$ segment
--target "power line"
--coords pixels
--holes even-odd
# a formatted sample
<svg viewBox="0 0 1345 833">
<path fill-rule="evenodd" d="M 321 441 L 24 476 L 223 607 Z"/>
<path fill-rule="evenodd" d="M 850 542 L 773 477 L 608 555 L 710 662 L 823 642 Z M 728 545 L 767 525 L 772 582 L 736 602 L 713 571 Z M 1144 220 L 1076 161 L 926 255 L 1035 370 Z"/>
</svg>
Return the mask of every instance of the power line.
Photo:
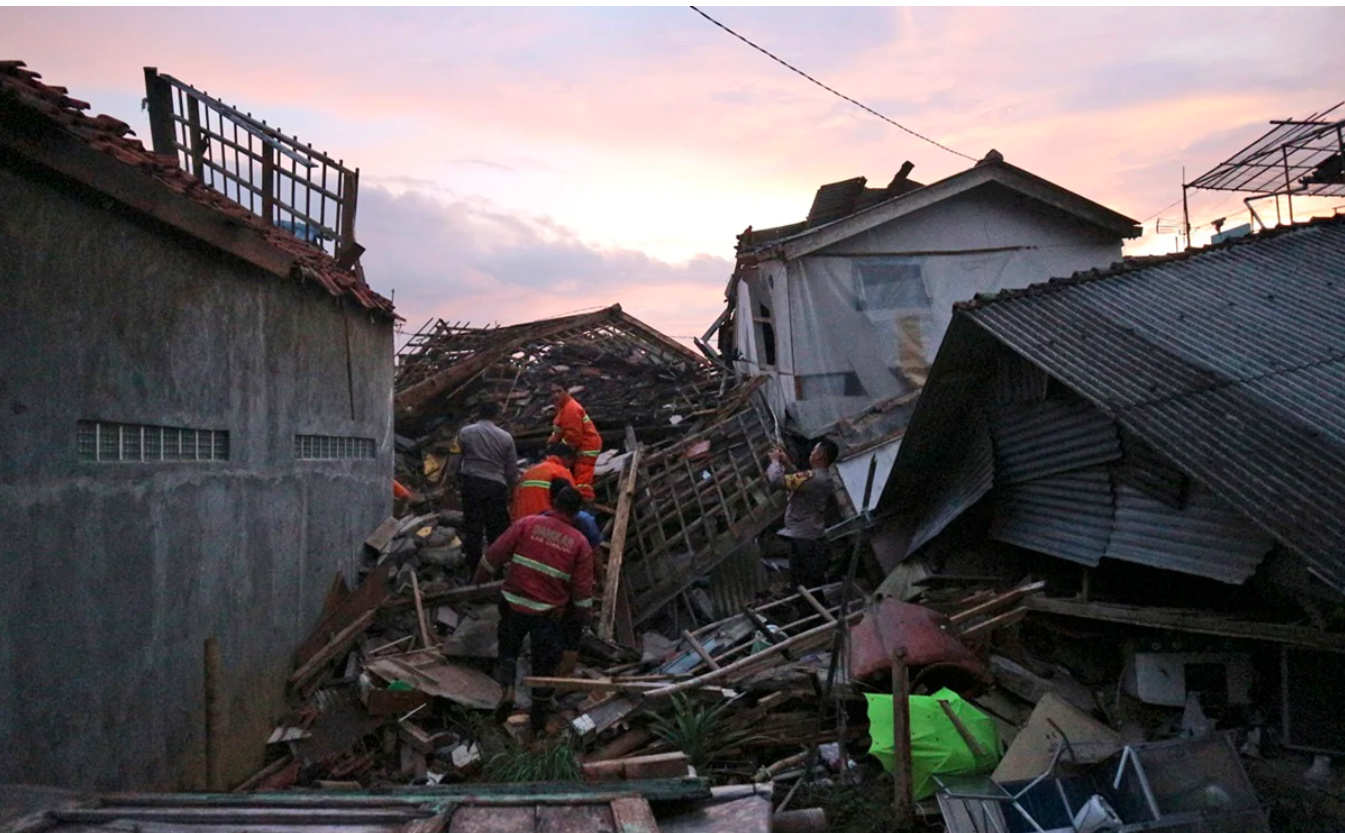
<svg viewBox="0 0 1345 833">
<path fill-rule="evenodd" d="M 955 150 L 933 139 L 923 135 L 895 121 L 854 99 L 825 84 L 714 19 L 696 6 L 690 6 L 691 9 L 716 26 L 795 73 L 821 88 L 917 138 L 952 154 L 974 162 L 978 161 L 973 157 Z"/>
</svg>

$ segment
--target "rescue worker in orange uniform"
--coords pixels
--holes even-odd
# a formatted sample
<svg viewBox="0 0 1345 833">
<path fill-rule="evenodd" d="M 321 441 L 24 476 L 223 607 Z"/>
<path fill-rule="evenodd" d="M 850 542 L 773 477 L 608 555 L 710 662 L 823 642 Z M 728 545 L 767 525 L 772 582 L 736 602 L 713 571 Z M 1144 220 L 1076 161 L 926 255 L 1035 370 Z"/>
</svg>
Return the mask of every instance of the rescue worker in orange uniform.
<svg viewBox="0 0 1345 833">
<path fill-rule="evenodd" d="M 517 521 L 525 517 L 552 509 L 551 486 L 553 480 L 560 479 L 573 486 L 575 482 L 570 469 L 577 458 L 574 449 L 564 443 L 554 443 L 548 449 L 548 456 L 541 462 L 526 470 L 516 485 L 510 512 L 511 521 Z"/>
<path fill-rule="evenodd" d="M 577 455 L 573 470 L 576 487 L 585 501 L 592 501 L 596 497 L 593 488 L 594 469 L 602 448 L 602 440 L 597 428 L 591 421 L 582 405 L 570 395 L 566 387 L 554 382 L 550 389 L 556 409 L 550 442 L 563 441 L 576 451 Z"/>
</svg>

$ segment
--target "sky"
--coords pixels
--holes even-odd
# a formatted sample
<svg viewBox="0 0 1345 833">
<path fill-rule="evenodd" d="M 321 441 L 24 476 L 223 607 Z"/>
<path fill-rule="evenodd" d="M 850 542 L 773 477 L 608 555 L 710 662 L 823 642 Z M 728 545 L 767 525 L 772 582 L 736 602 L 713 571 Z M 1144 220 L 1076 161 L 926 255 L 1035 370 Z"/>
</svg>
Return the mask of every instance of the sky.
<svg viewBox="0 0 1345 833">
<path fill-rule="evenodd" d="M 0 59 L 22 59 L 46 81 L 131 124 L 148 146 L 142 67 L 155 66 L 361 169 L 357 232 L 373 288 L 394 298 L 410 332 L 429 319 L 508 324 L 620 303 L 626 311 L 679 339 L 702 334 L 721 310 L 738 232 L 803 220 L 818 185 L 862 175 L 883 186 L 907 159 L 916 165 L 911 178 L 928 183 L 963 170 L 972 163 L 913 137 L 811 84 L 685 8 L 337 9 L 311 8 L 0 8 Z M 909 8 L 706 8 L 716 19 L 810 74 L 911 129 L 977 159 L 996 148 L 1007 161 L 1145 223 L 1145 235 L 1125 248 L 1135 254 L 1174 251 L 1177 238 L 1154 232 L 1157 219 L 1179 220 L 1183 165 L 1189 182 L 1262 134 L 1269 119 L 1307 116 L 1345 100 L 1345 8 L 1117 9 Z M 1245 222 L 1240 194 L 1197 192 L 1190 199 L 1195 243 L 1207 240 L 1215 216 Z"/>
</svg>

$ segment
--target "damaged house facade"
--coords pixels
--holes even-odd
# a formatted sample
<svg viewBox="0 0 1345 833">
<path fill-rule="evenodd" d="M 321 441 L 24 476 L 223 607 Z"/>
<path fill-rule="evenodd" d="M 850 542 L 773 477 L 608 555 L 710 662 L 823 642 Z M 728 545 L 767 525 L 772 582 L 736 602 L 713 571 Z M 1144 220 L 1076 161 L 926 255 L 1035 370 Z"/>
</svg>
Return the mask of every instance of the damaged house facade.
<svg viewBox="0 0 1345 833">
<path fill-rule="evenodd" d="M 728 310 L 718 324 L 720 352 L 740 374 L 768 376 L 766 394 L 778 419 L 788 415 L 805 436 L 817 436 L 879 402 L 909 396 L 920 389 L 946 330 L 952 304 L 982 292 L 1027 285 L 1044 275 L 1067 274 L 1120 261 L 1122 240 L 1139 235 L 1137 222 L 1008 163 L 994 150 L 972 168 L 926 186 L 910 180 L 908 162 L 886 188 L 868 188 L 863 177 L 821 186 L 805 222 L 771 229 L 749 229 L 739 237 L 736 268 L 727 288 Z"/>
<path fill-rule="evenodd" d="M 317 227 L 319 208 L 285 210 L 277 194 L 294 184 L 297 147 L 276 131 L 238 130 L 263 166 L 262 216 L 238 202 L 256 190 L 245 162 L 221 152 L 218 103 L 171 79 L 149 73 L 156 154 L 126 136 L 130 128 L 43 83 L 19 61 L 0 63 L 0 283 L 8 300 L 0 317 L 4 430 L 0 445 L 0 529 L 5 577 L 0 597 L 0 780 L 90 788 L 198 788 L 206 786 L 204 675 L 215 682 L 210 712 L 218 742 L 216 783 L 234 782 L 256 767 L 290 673 L 291 649 L 317 620 L 335 573 L 353 578 L 362 540 L 390 511 L 393 306 L 369 288 L 353 261 L 353 197 L 335 230 L 348 232 L 333 256 L 282 228 Z M 233 180 L 207 174 L 228 167 Z"/>
<path fill-rule="evenodd" d="M 995 541 L 1094 568 L 1117 560 L 1239 586 L 1257 574 L 1289 586 L 1301 598 L 1345 589 L 1345 528 L 1338 508 L 1345 499 L 1345 430 L 1341 422 L 1345 349 L 1345 221 L 1334 218 L 1267 232 L 1187 254 L 1148 259 L 960 304 L 902 444 L 881 502 L 889 523 L 875 546 L 887 569 L 911 556 L 937 551 L 960 524 L 963 541 Z"/>
</svg>

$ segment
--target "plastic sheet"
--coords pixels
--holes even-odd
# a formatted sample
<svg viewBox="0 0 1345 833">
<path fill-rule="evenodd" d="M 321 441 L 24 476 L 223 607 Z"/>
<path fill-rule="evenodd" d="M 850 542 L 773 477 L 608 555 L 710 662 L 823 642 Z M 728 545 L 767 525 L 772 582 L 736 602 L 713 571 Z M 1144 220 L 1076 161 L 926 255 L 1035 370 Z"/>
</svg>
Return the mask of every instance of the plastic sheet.
<svg viewBox="0 0 1345 833">
<path fill-rule="evenodd" d="M 933 795 L 936 789 L 932 776 L 985 773 L 994 769 L 1000 758 L 1000 748 L 996 728 L 992 719 L 948 689 L 942 689 L 931 696 L 911 695 L 910 704 L 911 753 L 913 798 L 919 800 Z M 892 771 L 895 754 L 891 695 L 867 694 L 871 742 L 869 753 L 879 760 L 886 771 Z M 984 750 L 985 754 L 978 756 L 969 748 L 940 704 L 941 700 L 947 702 L 954 713 Z"/>
</svg>

